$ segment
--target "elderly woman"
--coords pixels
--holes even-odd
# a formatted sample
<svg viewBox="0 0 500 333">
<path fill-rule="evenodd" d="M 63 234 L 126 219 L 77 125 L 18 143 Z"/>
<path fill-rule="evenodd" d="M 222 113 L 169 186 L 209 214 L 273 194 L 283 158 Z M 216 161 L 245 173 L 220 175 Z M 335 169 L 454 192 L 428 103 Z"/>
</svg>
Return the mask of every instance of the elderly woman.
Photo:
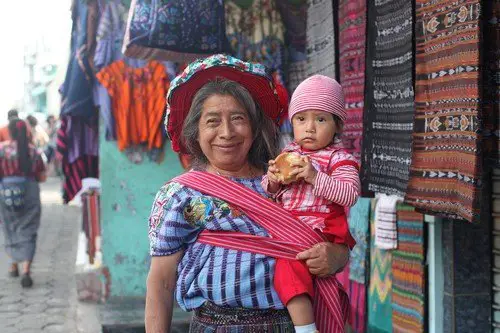
<svg viewBox="0 0 500 333">
<path fill-rule="evenodd" d="M 280 246 L 280 231 L 283 221 L 293 223 L 294 219 L 284 215 L 276 215 L 276 221 L 259 213 L 269 210 L 274 212 L 274 205 L 267 198 L 260 184 L 268 160 L 277 154 L 277 134 L 274 122 L 283 110 L 276 87 L 263 66 L 243 62 L 227 56 L 216 55 L 192 64 L 172 82 L 168 97 L 167 127 L 174 151 L 191 153 L 194 171 L 186 173 L 187 178 L 173 180 L 160 189 L 155 199 L 149 221 L 150 253 L 152 257 L 147 283 L 146 328 L 147 333 L 170 332 L 174 296 L 182 309 L 194 312 L 190 332 L 293 332 L 294 328 L 289 316 L 273 287 L 275 260 L 269 253 L 287 252 L 293 259 L 298 252 L 297 258 L 305 261 L 311 273 L 325 280 L 344 266 L 349 258 L 346 246 L 323 242 L 307 247 Z M 261 250 L 259 244 L 268 244 L 267 240 L 277 240 L 266 250 Z M 186 185 L 188 178 L 193 185 Z"/>
</svg>

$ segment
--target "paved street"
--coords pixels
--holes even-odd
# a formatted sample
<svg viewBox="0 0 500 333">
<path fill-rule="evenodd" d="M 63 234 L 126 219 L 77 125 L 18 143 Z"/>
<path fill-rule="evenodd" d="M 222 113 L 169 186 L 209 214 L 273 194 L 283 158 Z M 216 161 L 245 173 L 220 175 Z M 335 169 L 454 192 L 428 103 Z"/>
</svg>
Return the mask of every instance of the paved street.
<svg viewBox="0 0 500 333">
<path fill-rule="evenodd" d="M 3 233 L 0 237 L 0 333 L 21 333 L 80 332 L 77 328 L 78 316 L 78 305 L 74 279 L 75 259 L 77 248 L 77 238 L 81 223 L 80 216 L 80 208 L 62 205 L 59 192 L 59 184 L 57 179 L 53 178 L 46 183 L 42 185 L 42 219 L 38 239 L 37 250 L 32 269 L 32 275 L 35 285 L 30 289 L 22 289 L 19 278 L 12 279 L 7 276 L 9 261 L 4 251 L 3 244 L 4 240 Z"/>
</svg>

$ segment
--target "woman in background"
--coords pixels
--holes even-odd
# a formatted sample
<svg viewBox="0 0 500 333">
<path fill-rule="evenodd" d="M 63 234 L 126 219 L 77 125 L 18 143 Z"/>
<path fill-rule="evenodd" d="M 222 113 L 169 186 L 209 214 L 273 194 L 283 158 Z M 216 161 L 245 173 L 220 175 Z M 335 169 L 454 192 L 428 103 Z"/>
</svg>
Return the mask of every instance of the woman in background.
<svg viewBox="0 0 500 333">
<path fill-rule="evenodd" d="M 31 287 L 33 283 L 30 273 L 31 264 L 35 253 L 37 236 L 41 215 L 40 189 L 38 183 L 46 181 L 44 154 L 30 142 L 27 125 L 23 120 L 15 119 L 10 122 L 8 126 L 11 140 L 0 143 L 0 218 L 2 222 L 5 241 L 5 249 L 12 262 L 9 272 L 10 277 L 19 277 L 19 264 L 23 263 L 21 285 L 25 288 Z"/>
</svg>

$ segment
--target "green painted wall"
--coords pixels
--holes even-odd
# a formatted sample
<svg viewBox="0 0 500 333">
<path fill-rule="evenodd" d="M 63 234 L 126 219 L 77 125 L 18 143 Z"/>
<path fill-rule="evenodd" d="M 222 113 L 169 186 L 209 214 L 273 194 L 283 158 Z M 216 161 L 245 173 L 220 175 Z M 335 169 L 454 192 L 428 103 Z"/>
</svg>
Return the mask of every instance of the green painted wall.
<svg viewBox="0 0 500 333">
<path fill-rule="evenodd" d="M 168 142 L 164 161 L 160 165 L 150 161 L 145 153 L 142 164 L 135 164 L 129 161 L 126 155 L 118 150 L 115 142 L 104 141 L 101 134 L 100 153 L 100 178 L 102 185 L 101 208 L 102 232 L 102 249 L 104 265 L 109 268 L 111 283 L 111 296 L 144 296 L 146 275 L 149 268 L 148 217 L 155 194 L 164 183 L 182 172 L 182 168 L 178 160 L 177 154 L 171 152 Z"/>
</svg>

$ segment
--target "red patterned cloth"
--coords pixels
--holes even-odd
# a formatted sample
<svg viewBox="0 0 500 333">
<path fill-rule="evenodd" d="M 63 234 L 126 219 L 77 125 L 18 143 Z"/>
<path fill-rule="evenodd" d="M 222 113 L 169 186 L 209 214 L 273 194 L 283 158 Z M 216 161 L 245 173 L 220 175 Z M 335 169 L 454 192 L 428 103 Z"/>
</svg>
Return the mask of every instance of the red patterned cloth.
<svg viewBox="0 0 500 333">
<path fill-rule="evenodd" d="M 347 266 L 342 272 L 337 274 L 337 278 L 343 286 L 347 293 L 349 297 L 350 303 L 350 312 L 348 320 L 348 323 L 352 330 L 357 333 L 362 333 L 366 332 L 367 310 L 366 311 L 367 304 L 366 295 L 367 291 L 365 285 L 349 279 L 349 267 Z"/>
<path fill-rule="evenodd" d="M 342 140 L 347 151 L 352 154 L 359 161 L 361 157 L 361 145 L 363 130 L 363 120 L 365 77 L 365 65 L 366 57 L 365 53 L 366 43 L 366 0 L 339 0 L 339 52 L 340 74 L 340 82 L 343 88 L 347 118 L 344 125 Z"/>
</svg>

